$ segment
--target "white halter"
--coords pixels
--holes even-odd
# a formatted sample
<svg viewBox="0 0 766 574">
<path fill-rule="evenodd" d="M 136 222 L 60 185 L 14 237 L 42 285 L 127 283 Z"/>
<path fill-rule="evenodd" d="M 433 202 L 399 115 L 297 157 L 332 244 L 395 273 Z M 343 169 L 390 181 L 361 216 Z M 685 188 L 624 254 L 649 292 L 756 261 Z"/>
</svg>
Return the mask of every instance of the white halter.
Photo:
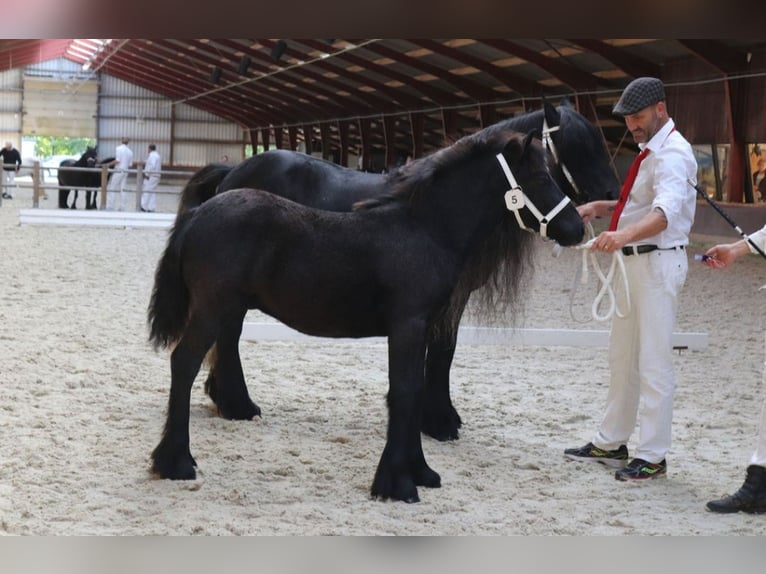
<svg viewBox="0 0 766 574">
<path fill-rule="evenodd" d="M 555 161 L 561 168 L 564 175 L 571 186 L 579 196 L 581 193 L 571 174 L 564 163 L 560 159 L 556 147 L 550 134 L 560 129 L 560 126 L 550 127 L 548 125 L 545 116 L 543 117 L 542 139 L 545 148 L 551 152 Z"/>
<path fill-rule="evenodd" d="M 571 200 L 566 194 L 563 199 L 547 214 L 543 215 L 525 194 L 513 175 L 503 154 L 499 153 L 496 157 L 511 187 L 505 194 L 505 200 L 507 209 L 513 212 L 520 227 L 525 230 L 529 231 L 533 231 L 524 224 L 520 214 L 520 210 L 526 207 L 536 218 L 540 224 L 540 228 L 539 233 L 543 238 L 547 238 L 547 225 Z"/>
</svg>

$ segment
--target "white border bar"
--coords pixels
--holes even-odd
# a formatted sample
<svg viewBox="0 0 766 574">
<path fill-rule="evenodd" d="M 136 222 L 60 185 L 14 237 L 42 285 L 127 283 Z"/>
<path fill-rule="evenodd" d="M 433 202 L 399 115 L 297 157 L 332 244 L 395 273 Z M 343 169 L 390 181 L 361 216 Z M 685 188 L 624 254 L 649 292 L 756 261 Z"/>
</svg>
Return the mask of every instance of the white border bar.
<svg viewBox="0 0 766 574">
<path fill-rule="evenodd" d="M 599 347 L 607 347 L 609 331 L 605 330 L 543 329 L 520 329 L 461 326 L 458 333 L 458 344 L 494 345 Z M 256 340 L 267 341 L 315 341 L 328 339 L 309 336 L 294 330 L 281 323 L 257 322 L 244 322 L 241 339 L 248 341 Z M 705 350 L 708 345 L 708 333 L 674 333 L 672 340 L 674 349 Z M 341 338 L 332 340 L 347 341 L 385 342 L 385 337 L 373 337 L 362 339 Z"/>
<path fill-rule="evenodd" d="M 119 227 L 136 228 L 140 227 L 169 228 L 175 222 L 176 213 L 156 213 L 121 211 L 117 211 L 57 209 L 49 209 L 32 208 L 19 210 L 19 225 L 46 225 Z"/>
</svg>

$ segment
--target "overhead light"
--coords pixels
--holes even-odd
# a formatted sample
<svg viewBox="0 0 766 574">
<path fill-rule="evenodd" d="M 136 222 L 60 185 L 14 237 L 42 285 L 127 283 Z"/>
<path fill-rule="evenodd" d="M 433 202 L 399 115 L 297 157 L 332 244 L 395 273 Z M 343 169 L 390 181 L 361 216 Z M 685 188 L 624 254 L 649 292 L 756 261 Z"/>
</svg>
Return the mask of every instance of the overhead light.
<svg viewBox="0 0 766 574">
<path fill-rule="evenodd" d="M 279 60 L 287 49 L 287 43 L 283 40 L 278 40 L 274 45 L 271 50 L 271 57 L 275 60 Z"/>
</svg>

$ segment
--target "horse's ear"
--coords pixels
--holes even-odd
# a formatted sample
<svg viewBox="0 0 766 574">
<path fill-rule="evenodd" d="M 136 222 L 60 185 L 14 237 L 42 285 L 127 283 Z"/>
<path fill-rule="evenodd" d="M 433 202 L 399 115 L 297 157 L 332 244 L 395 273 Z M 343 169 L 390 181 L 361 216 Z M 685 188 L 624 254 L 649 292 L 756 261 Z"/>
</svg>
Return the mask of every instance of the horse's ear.
<svg viewBox="0 0 766 574">
<path fill-rule="evenodd" d="M 539 139 L 539 133 L 536 129 L 526 133 L 523 139 L 522 146 L 522 156 L 525 154 L 531 143 L 533 138 L 538 137 Z"/>
<path fill-rule="evenodd" d="M 544 114 L 546 122 L 549 127 L 558 126 L 560 125 L 560 114 L 556 107 L 546 101 L 543 101 L 544 107 Z"/>
</svg>

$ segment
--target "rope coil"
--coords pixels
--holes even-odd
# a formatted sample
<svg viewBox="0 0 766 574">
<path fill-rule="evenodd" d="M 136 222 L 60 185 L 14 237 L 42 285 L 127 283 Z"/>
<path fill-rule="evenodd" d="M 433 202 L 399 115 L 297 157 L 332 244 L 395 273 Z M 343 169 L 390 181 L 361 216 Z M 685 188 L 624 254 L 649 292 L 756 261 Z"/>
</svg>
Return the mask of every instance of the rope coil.
<svg viewBox="0 0 766 574">
<path fill-rule="evenodd" d="M 590 248 L 595 240 L 595 236 L 592 226 L 589 222 L 586 227 L 589 240 L 572 248 L 582 251 L 582 263 L 579 271 L 575 275 L 573 287 L 570 291 L 570 315 L 573 320 L 582 323 L 590 322 L 590 319 L 580 320 L 574 316 L 574 298 L 577 290 L 576 285 L 578 276 L 582 285 L 587 285 L 589 281 L 589 261 L 599 284 L 596 295 L 591 306 L 591 319 L 600 322 L 609 320 L 615 315 L 620 318 L 624 318 L 630 313 L 631 307 L 630 294 L 622 251 L 618 250 L 612 253 L 609 269 L 605 274 L 598 259 L 596 252 L 591 252 Z M 613 284 L 618 273 L 621 277 L 626 296 L 626 309 L 620 309 L 617 302 Z M 605 300 L 608 304 L 606 309 L 603 313 L 600 310 Z M 558 246 L 558 250 L 554 249 L 554 256 L 558 256 L 562 249 Z"/>
</svg>

